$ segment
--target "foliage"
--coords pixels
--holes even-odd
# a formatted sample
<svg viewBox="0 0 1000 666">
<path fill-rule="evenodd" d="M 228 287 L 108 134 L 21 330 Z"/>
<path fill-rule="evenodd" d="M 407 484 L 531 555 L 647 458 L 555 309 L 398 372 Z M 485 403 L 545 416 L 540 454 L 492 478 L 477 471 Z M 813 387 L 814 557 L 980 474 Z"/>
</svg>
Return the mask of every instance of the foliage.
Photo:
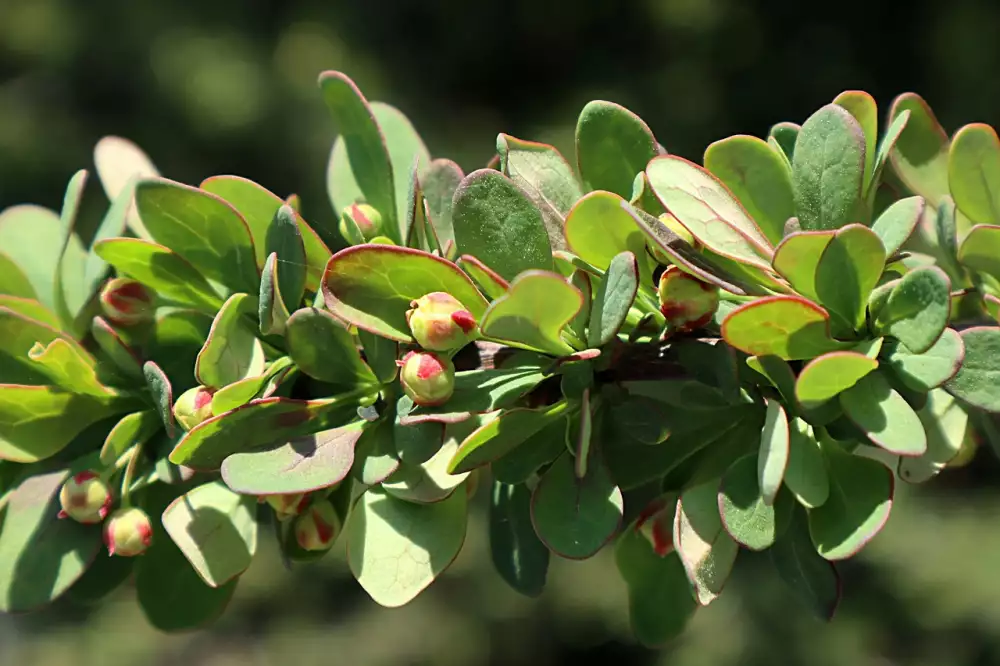
<svg viewBox="0 0 1000 666">
<path fill-rule="evenodd" d="M 313 226 L 300 215 L 298 199 L 235 176 L 211 177 L 196 187 L 161 178 L 141 149 L 120 138 L 104 138 L 95 149 L 96 168 L 112 205 L 89 247 L 73 229 L 87 171 L 71 179 L 60 214 L 35 206 L 15 206 L 0 214 L 0 472 L 5 509 L 0 534 L 0 608 L 12 612 L 34 609 L 83 584 L 105 594 L 128 579 L 115 570 L 93 581 L 102 527 L 57 517 L 65 481 L 86 470 L 113 484 L 115 507 L 140 526 L 115 538 L 130 545 L 138 599 L 151 623 L 166 632 L 198 627 L 220 616 L 262 539 L 275 539 L 288 562 L 315 560 L 343 541 L 353 575 L 375 601 L 390 608 L 408 603 L 448 568 L 465 541 L 470 498 L 479 486 L 489 496 L 491 557 L 502 579 L 527 596 L 542 594 L 552 556 L 584 560 L 612 544 L 639 641 L 656 646 L 679 634 L 697 609 L 719 597 L 741 551 L 769 551 L 777 572 L 821 618 L 834 616 L 841 587 L 835 563 L 856 555 L 890 518 L 896 481 L 924 482 L 996 433 L 991 414 L 1000 411 L 1000 142 L 990 127 L 972 124 L 948 138 L 920 97 L 899 96 L 880 136 L 876 103 L 866 93 L 846 91 L 801 124 L 778 123 L 766 139 L 737 135 L 710 145 L 701 166 L 667 153 L 641 118 L 611 102 L 590 102 L 579 116 L 575 165 L 550 146 L 499 135 L 495 161 L 469 174 L 430 153 L 405 116 L 387 103 L 369 103 L 346 75 L 329 71 L 320 77 L 321 93 L 339 129 L 326 176 L 337 223 Z M 330 251 L 338 232 L 349 247 Z"/>
</svg>

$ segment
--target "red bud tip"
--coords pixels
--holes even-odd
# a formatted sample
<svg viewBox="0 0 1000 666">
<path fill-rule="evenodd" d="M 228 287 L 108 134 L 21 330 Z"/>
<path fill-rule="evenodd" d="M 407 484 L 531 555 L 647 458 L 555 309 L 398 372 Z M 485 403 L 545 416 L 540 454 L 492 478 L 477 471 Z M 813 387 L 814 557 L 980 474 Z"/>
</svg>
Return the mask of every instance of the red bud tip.
<svg viewBox="0 0 1000 666">
<path fill-rule="evenodd" d="M 111 490 L 96 472 L 87 470 L 76 474 L 65 482 L 59 493 L 60 509 L 58 518 L 64 518 L 68 517 L 83 524 L 94 524 L 102 522 L 107 515 L 113 502 Z"/>
<path fill-rule="evenodd" d="M 406 320 L 414 338 L 422 348 L 433 351 L 452 351 L 460 348 L 477 338 L 477 324 L 475 319 L 460 301 L 446 292 L 431 292 L 420 298 L 411 302 L 411 309 L 406 312 Z"/>
</svg>

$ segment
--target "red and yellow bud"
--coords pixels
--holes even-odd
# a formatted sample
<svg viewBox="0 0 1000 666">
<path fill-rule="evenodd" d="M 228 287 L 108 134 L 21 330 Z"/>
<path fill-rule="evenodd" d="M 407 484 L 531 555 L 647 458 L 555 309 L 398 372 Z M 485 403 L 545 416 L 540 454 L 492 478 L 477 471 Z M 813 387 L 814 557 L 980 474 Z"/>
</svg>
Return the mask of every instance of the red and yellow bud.
<svg viewBox="0 0 1000 666">
<path fill-rule="evenodd" d="M 712 319 L 718 307 L 719 301 L 718 288 L 702 281 L 684 272 L 676 266 L 670 266 L 662 273 L 658 287 L 658 295 L 662 313 L 674 332 L 687 332 L 703 327 Z"/>
<path fill-rule="evenodd" d="M 187 432 L 213 416 L 211 404 L 214 392 L 203 386 L 199 386 L 187 390 L 176 400 L 172 410 L 176 420 Z"/>
<path fill-rule="evenodd" d="M 291 494 L 280 494 L 263 496 L 262 499 L 268 503 L 273 509 L 276 515 L 281 522 L 300 514 L 307 507 L 310 498 L 308 493 L 293 493 Z"/>
<path fill-rule="evenodd" d="M 433 351 L 449 351 L 461 348 L 476 338 L 477 321 L 459 300 L 445 292 L 433 292 L 411 302 L 411 309 L 406 312 L 406 319 L 414 338 L 422 348 Z"/>
<path fill-rule="evenodd" d="M 340 233 L 346 239 L 350 239 L 351 235 L 348 231 L 348 225 L 352 223 L 360 232 L 365 241 L 370 241 L 381 233 L 382 225 L 382 216 L 376 209 L 367 204 L 352 204 L 343 211 L 340 223 Z"/>
<path fill-rule="evenodd" d="M 155 310 L 155 295 L 142 284 L 129 278 L 120 277 L 109 280 L 101 291 L 99 298 L 102 311 L 105 317 L 113 323 L 122 326 L 132 326 L 152 321 Z"/>
<path fill-rule="evenodd" d="M 424 406 L 434 406 L 444 404 L 453 395 L 455 380 L 455 368 L 450 359 L 438 353 L 422 351 L 418 352 L 409 352 L 402 360 L 397 362 L 401 368 L 400 373 L 400 380 L 405 393 L 410 397 L 414 404 Z"/>
<path fill-rule="evenodd" d="M 670 502 L 661 497 L 651 502 L 640 514 L 635 524 L 635 529 L 647 539 L 658 556 L 665 557 L 674 551 L 673 534 L 673 525 L 676 509 L 676 501 Z"/>
<path fill-rule="evenodd" d="M 70 518 L 80 523 L 87 524 L 94 524 L 102 522 L 110 510 L 112 503 L 112 494 L 109 487 L 97 472 L 87 470 L 76 474 L 66 481 L 60 490 L 59 499 L 61 508 L 58 518 Z"/>
<path fill-rule="evenodd" d="M 341 531 L 342 525 L 341 518 L 330 501 L 322 500 L 311 505 L 295 519 L 294 528 L 296 541 L 301 549 L 308 551 L 322 551 L 330 549 Z"/>
<path fill-rule="evenodd" d="M 153 530 L 150 519 L 144 511 L 136 507 L 118 509 L 105 523 L 103 536 L 110 555 L 117 555 L 127 557 L 139 555 L 146 551 L 152 542 Z"/>
</svg>

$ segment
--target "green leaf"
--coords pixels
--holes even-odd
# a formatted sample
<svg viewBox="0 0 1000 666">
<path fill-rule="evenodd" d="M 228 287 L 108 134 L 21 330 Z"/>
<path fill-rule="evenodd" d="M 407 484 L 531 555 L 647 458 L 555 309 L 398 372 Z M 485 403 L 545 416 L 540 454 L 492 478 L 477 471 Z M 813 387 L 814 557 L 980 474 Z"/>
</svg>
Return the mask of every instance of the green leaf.
<svg viewBox="0 0 1000 666">
<path fill-rule="evenodd" d="M 66 231 L 59 216 L 53 211 L 35 205 L 16 205 L 0 212 L 0 247 L 28 279 L 39 301 L 56 312 L 56 269 L 60 262 Z"/>
<path fill-rule="evenodd" d="M 531 516 L 536 533 L 549 549 L 563 557 L 574 559 L 584 559 L 593 556 L 615 535 L 621 525 L 624 505 L 621 490 L 615 485 L 602 464 L 590 464 L 587 474 L 582 478 L 575 476 L 573 457 L 563 454 L 548 468 L 532 495 Z"/>
<path fill-rule="evenodd" d="M 576 142 L 577 164 L 587 191 L 606 190 L 627 198 L 631 193 L 633 180 L 636 174 L 644 170 L 648 162 L 659 153 L 657 143 L 648 126 L 636 114 L 617 104 L 605 101 L 592 101 L 585 105 L 578 119 L 575 138 Z"/>
<path fill-rule="evenodd" d="M 870 373 L 860 379 L 850 388 L 840 394 L 840 403 L 847 417 L 864 432 L 873 443 L 895 455 L 908 456 L 920 456 L 927 451 L 927 441 L 924 429 L 917 415 L 901 395 L 891 388 L 884 376 L 879 373 Z"/>
<path fill-rule="evenodd" d="M 958 258 L 961 264 L 975 271 L 983 272 L 1000 279 L 1000 225 L 976 225 L 969 232 L 959 248 Z"/>
<path fill-rule="evenodd" d="M 252 237 L 257 267 L 262 267 L 268 253 L 277 251 L 281 259 L 299 263 L 306 272 L 305 285 L 309 291 L 318 291 L 325 266 L 331 254 L 328 247 L 313 228 L 296 211 L 291 210 L 287 217 L 296 223 L 305 258 L 287 257 L 277 248 L 268 248 L 268 234 L 273 221 L 284 202 L 280 197 L 253 181 L 236 176 L 215 176 L 207 179 L 201 183 L 200 188 L 225 200 L 243 216 Z"/>
<path fill-rule="evenodd" d="M 143 222 L 156 241 L 184 258 L 206 277 L 237 291 L 256 292 L 259 282 L 259 274 L 256 261 L 254 244 L 247 223 L 239 212 L 222 198 L 199 189 L 164 179 L 139 182 L 136 188 L 136 205 Z"/>
<path fill-rule="evenodd" d="M 883 270 L 886 258 L 885 250 L 880 239 L 871 229 L 857 223 L 840 227 L 823 252 L 816 270 L 816 290 L 819 302 L 853 329 L 859 329 L 865 324 L 865 308 L 870 294 L 877 284 Z"/>
<path fill-rule="evenodd" d="M 828 500 L 820 507 L 810 510 L 808 516 L 809 530 L 813 544 L 820 555 L 831 562 L 852 557 L 878 533 L 887 521 L 892 505 L 894 490 L 894 478 L 892 472 L 881 463 L 873 459 L 848 454 L 835 445 L 824 446 L 830 479 L 830 494 Z"/>
<path fill-rule="evenodd" d="M 469 278 L 451 262 L 431 254 L 408 248 L 386 245 L 363 245 L 344 249 L 331 258 L 323 282 L 324 304 L 338 317 L 374 334 L 405 343 L 413 342 L 405 315 L 412 301 L 432 292 L 441 291 L 449 293 L 462 303 L 478 321 L 486 310 L 486 302 Z"/>
<path fill-rule="evenodd" d="M 89 396 L 106 402 L 119 396 L 118 392 L 101 384 L 96 374 L 94 358 L 75 345 L 62 338 L 58 338 L 47 344 L 36 343 L 29 353 L 29 357 L 49 379 L 50 384 L 77 394 Z"/>
<path fill-rule="evenodd" d="M 914 193 L 922 196 L 932 205 L 936 206 L 942 197 L 949 194 L 948 169 L 948 136 L 942 128 L 928 105 L 920 96 L 913 93 L 905 93 L 894 100 L 889 115 L 894 121 L 905 112 L 909 110 L 909 118 L 890 155 L 890 159 L 896 173 L 907 187 Z"/>
<path fill-rule="evenodd" d="M 862 128 L 849 112 L 834 104 L 828 104 L 812 115 L 803 125 L 798 137 L 792 162 L 795 203 L 801 228 L 806 231 L 837 229 L 853 222 L 865 222 L 862 211 L 866 156 L 865 137 Z"/>
<path fill-rule="evenodd" d="M 872 179 L 878 135 L 878 114 L 877 105 L 873 97 L 864 91 L 844 91 L 834 99 L 834 103 L 848 111 L 855 119 L 861 128 L 865 142 L 864 181 L 866 188 Z"/>
<path fill-rule="evenodd" d="M 757 356 L 774 355 L 786 360 L 808 359 L 832 351 L 843 349 L 845 344 L 831 339 L 829 331 L 829 316 L 823 309 L 811 302 L 795 296 L 774 296 L 753 301 L 734 310 L 722 322 L 722 334 L 727 343 L 748 354 Z"/>
<path fill-rule="evenodd" d="M 861 379 L 876 369 L 880 363 L 866 355 L 851 351 L 840 351 L 824 354 L 813 359 L 803 367 L 796 381 L 795 394 L 799 403 L 807 410 L 816 409 L 854 385 Z"/>
<path fill-rule="evenodd" d="M 455 162 L 445 159 L 435 159 L 430 164 L 421 180 L 430 221 L 442 245 L 446 250 L 450 247 L 454 251 L 455 241 L 453 222 L 453 204 L 454 194 L 465 175 Z M 449 258 L 453 255 L 446 254 Z"/>
<path fill-rule="evenodd" d="M 70 587 L 66 594 L 66 598 L 76 605 L 93 606 L 105 601 L 111 594 L 121 588 L 132 576 L 136 558 L 124 557 L 96 557 L 94 561 L 84 574 Z"/>
<path fill-rule="evenodd" d="M 629 213 L 623 208 L 624 200 L 611 192 L 596 191 L 588 194 L 575 203 L 565 221 L 564 233 L 570 249 L 582 259 L 597 268 L 606 271 L 614 258 L 622 252 L 629 251 L 636 257 L 643 283 L 651 283 L 653 266 L 647 256 L 645 235 Z"/>
<path fill-rule="evenodd" d="M 99 140 L 94 149 L 94 161 L 99 178 L 109 200 L 114 201 L 125 195 L 129 202 L 126 220 L 129 229 L 140 238 L 149 239 L 150 235 L 140 218 L 133 200 L 135 183 L 141 179 L 157 178 L 160 174 L 148 156 L 134 143 L 124 138 L 113 136 L 106 136 Z"/>
<path fill-rule="evenodd" d="M 266 361 L 262 345 L 244 318 L 255 314 L 256 304 L 248 294 L 233 294 L 222 307 L 213 322 L 209 335 L 196 360 L 195 375 L 202 385 L 217 389 L 249 377 L 259 376 L 263 372 Z"/>
<path fill-rule="evenodd" d="M 790 424 L 790 434 L 788 462 L 784 477 L 784 484 L 805 508 L 815 508 L 824 504 L 828 499 L 830 490 L 828 474 L 819 443 L 815 437 L 811 426 L 801 419 L 795 417 Z"/>
<path fill-rule="evenodd" d="M 769 259 L 772 253 L 770 243 L 730 191 L 711 173 L 691 162 L 675 156 L 661 156 L 651 161 L 646 171 L 652 189 L 667 209 L 700 243 L 713 252 L 737 262 L 757 267 L 766 271 L 770 269 Z"/>
<path fill-rule="evenodd" d="M 566 216 L 575 203 L 584 195 L 581 186 L 568 162 L 554 147 L 545 144 L 520 140 L 505 134 L 500 134 L 497 139 L 497 151 L 501 158 L 501 170 L 513 183 L 524 191 L 542 214 L 552 249 L 565 249 L 565 239 L 563 235 L 563 226 Z"/>
<path fill-rule="evenodd" d="M 363 359 L 369 366 L 381 384 L 386 384 L 394 380 L 398 374 L 399 368 L 396 362 L 399 355 L 397 342 L 374 334 L 362 329 L 357 329 L 357 335 L 364 351 Z"/>
<path fill-rule="evenodd" d="M 600 282 L 591 308 L 587 343 L 590 348 L 598 348 L 613 340 L 625 322 L 639 287 L 639 264 L 634 254 L 627 251 L 618 255 L 612 260 L 607 272 Z"/>
<path fill-rule="evenodd" d="M 705 151 L 704 167 L 722 181 L 740 202 L 772 245 L 776 245 L 781 242 L 786 221 L 795 215 L 795 211 L 790 171 L 785 160 L 765 142 L 755 137 L 741 135 L 729 137 L 711 144 Z"/>
<path fill-rule="evenodd" d="M 62 450 L 86 428 L 103 419 L 126 410 L 126 403 L 115 402 L 84 395 L 78 395 L 50 386 L 29 386 L 10 384 L 0 384 L 0 459 L 21 463 L 31 463 L 51 457 Z"/>
<path fill-rule="evenodd" d="M 401 462 L 413 465 L 418 465 L 424 463 L 437 453 L 443 444 L 444 436 L 444 425 L 440 422 L 425 420 L 403 421 L 413 408 L 413 402 L 409 397 L 404 395 L 397 400 L 396 407 L 396 413 L 393 429 L 393 438 L 396 451 Z"/>
<path fill-rule="evenodd" d="M 87 293 L 92 294 L 98 291 L 101 284 L 107 276 L 109 264 L 93 249 L 99 242 L 124 236 L 126 227 L 126 218 L 133 205 L 134 183 L 115 197 L 95 233 L 91 242 L 91 250 L 87 255 L 85 262 L 83 281 Z"/>
<path fill-rule="evenodd" d="M 96 343 L 118 371 L 128 380 L 142 384 L 144 380 L 141 363 L 139 359 L 129 346 L 121 339 L 116 330 L 101 317 L 95 317 L 92 322 L 91 333 Z"/>
<path fill-rule="evenodd" d="M 678 503 L 673 526 L 673 544 L 684 566 L 687 576 L 693 586 L 698 604 L 707 605 L 720 595 L 736 561 L 739 546 L 723 528 L 718 503 L 717 483 L 709 482 L 692 487 L 684 491 Z"/>
<path fill-rule="evenodd" d="M 290 315 L 285 303 L 286 301 L 280 287 L 281 279 L 279 275 L 277 253 L 272 253 L 268 257 L 262 270 L 261 280 L 256 309 L 259 323 L 258 327 L 262 335 L 280 335 L 284 333 L 286 323 Z"/>
<path fill-rule="evenodd" d="M 758 480 L 758 468 L 757 455 L 748 455 L 737 460 L 725 473 L 718 491 L 718 505 L 724 527 L 736 542 L 751 550 L 760 551 L 769 548 L 775 541 L 782 525 L 790 512 L 791 502 L 783 501 L 780 493 L 773 503 L 767 503 L 762 495 Z"/>
<path fill-rule="evenodd" d="M 276 397 L 258 399 L 236 409 L 206 420 L 185 434 L 176 445 L 169 455 L 170 462 L 200 470 L 217 470 L 226 458 L 235 453 L 252 450 L 300 436 L 340 426 L 355 418 L 360 398 L 355 394 L 344 394 L 334 398 L 307 401 Z"/>
<path fill-rule="evenodd" d="M 758 484 L 764 504 L 772 505 L 781 487 L 789 460 L 790 439 L 788 418 L 782 404 L 777 399 L 768 399 L 764 426 L 761 432 L 760 449 L 757 461 Z"/>
<path fill-rule="evenodd" d="M 283 356 L 271 363 L 261 375 L 247 378 L 234 383 L 216 391 L 213 395 L 211 403 L 213 414 L 218 414 L 235 409 L 249 402 L 254 399 L 270 397 L 277 389 L 292 370 L 293 363 L 289 357 Z"/>
<path fill-rule="evenodd" d="M 567 356 L 575 350 L 562 339 L 561 332 L 577 314 L 583 303 L 583 296 L 578 290 L 556 274 L 542 271 L 529 271 L 517 277 L 511 284 L 508 292 L 491 304 L 481 319 L 480 329 L 483 336 L 515 346 L 559 356 Z"/>
<path fill-rule="evenodd" d="M 454 394 L 444 405 L 433 407 L 417 407 L 399 420 L 404 424 L 428 421 L 451 422 L 464 419 L 469 413 L 488 413 L 500 409 L 509 407 L 544 380 L 548 375 L 540 367 L 528 365 L 519 365 L 511 368 L 491 369 L 480 369 L 456 372 Z"/>
<path fill-rule="evenodd" d="M 143 373 L 150 396 L 153 401 L 153 405 L 160 416 L 166 432 L 169 437 L 173 437 L 175 432 L 175 423 L 172 411 L 173 401 L 173 389 L 168 377 L 160 367 L 153 361 L 146 361 L 143 366 Z"/>
<path fill-rule="evenodd" d="M 957 374 L 944 384 L 944 388 L 951 394 L 968 404 L 990 412 L 1000 412 L 1000 327 L 974 327 L 962 331 L 961 335 L 965 350 L 965 357 Z"/>
<path fill-rule="evenodd" d="M 265 245 L 266 255 L 277 253 L 277 260 L 283 265 L 279 277 L 279 287 L 287 309 L 290 313 L 297 309 L 305 292 L 306 284 L 306 256 L 301 232 L 296 222 L 296 214 L 292 208 L 283 204 L 277 210 L 268 228 Z"/>
<path fill-rule="evenodd" d="M 100 526 L 84 525 L 71 520 L 59 520 L 59 490 L 71 474 L 72 470 L 57 470 L 27 476 L 8 492 L 5 516 L 0 534 L 0 611 L 19 613 L 37 609 L 59 597 L 84 574 L 97 555 L 101 543 Z"/>
<path fill-rule="evenodd" d="M 796 510 L 788 528 L 769 551 L 772 563 L 781 578 L 789 587 L 820 619 L 831 620 L 840 602 L 842 587 L 840 578 L 834 565 L 818 555 L 810 537 L 806 515 L 800 510 Z"/>
<path fill-rule="evenodd" d="M 400 462 L 397 457 L 393 437 L 392 421 L 387 419 L 381 419 L 365 426 L 363 431 L 355 447 L 355 463 L 352 468 L 352 476 L 365 485 L 372 486 L 380 484 L 397 471 L 400 466 Z"/>
<path fill-rule="evenodd" d="M 161 360 L 163 369 L 169 378 L 178 395 L 196 384 L 193 370 L 197 356 L 207 338 L 213 322 L 213 318 L 203 313 L 189 310 L 160 311 L 156 318 L 151 337 L 146 346 L 146 354 Z"/>
<path fill-rule="evenodd" d="M 85 357 L 90 356 L 75 341 L 64 337 L 61 332 L 39 321 L 32 319 L 7 308 L 0 307 L 0 365 L 2 380 L 7 383 L 15 383 L 37 385 L 48 383 L 48 377 L 39 366 L 30 359 L 28 354 L 36 344 L 46 345 L 61 338 L 76 347 L 78 352 Z M 90 366 L 94 363 L 91 358 Z"/>
<path fill-rule="evenodd" d="M 790 165 L 793 158 L 796 141 L 801 128 L 798 124 L 790 122 L 780 122 L 771 127 L 769 131 L 769 143 L 773 142 L 780 151 L 784 154 Z"/>
<path fill-rule="evenodd" d="M 410 247 L 445 256 L 435 231 L 428 220 L 426 202 L 417 171 L 417 163 L 409 171 L 409 185 L 405 222 L 406 234 L 405 245 Z"/>
<path fill-rule="evenodd" d="M 560 402 L 553 405 L 538 409 L 516 408 L 503 411 L 499 417 L 486 423 L 471 433 L 462 443 L 448 467 L 448 471 L 453 474 L 469 471 L 492 462 L 509 453 L 554 421 L 561 421 L 561 417 L 567 410 L 567 403 Z"/>
<path fill-rule="evenodd" d="M 899 115 L 894 116 L 881 141 L 879 142 L 872 175 L 867 184 L 866 196 L 870 203 L 874 203 L 879 191 L 884 168 L 890 157 L 892 151 L 907 125 L 911 115 L 909 110 L 903 110 Z"/>
<path fill-rule="evenodd" d="M 439 432 L 436 452 L 418 464 L 406 461 L 388 478 L 382 482 L 381 487 L 396 498 L 416 503 L 432 503 L 444 500 L 469 478 L 470 473 L 450 474 L 447 468 L 458 447 L 458 443 L 462 439 L 478 425 L 479 419 L 469 419 L 467 421 L 449 426 L 443 445 Z"/>
<path fill-rule="evenodd" d="M 178 498 L 166 508 L 162 516 L 163 527 L 208 586 L 218 588 L 242 574 L 250 564 L 257 547 L 257 499 L 251 495 L 240 495 L 230 490 L 220 480 L 197 487 Z"/>
<path fill-rule="evenodd" d="M 509 283 L 487 266 L 471 255 L 462 255 L 456 262 L 472 279 L 487 298 L 491 300 L 501 297 L 509 287 Z"/>
<path fill-rule="evenodd" d="M 369 104 L 352 80 L 340 72 L 326 71 L 319 76 L 319 83 L 323 98 L 337 125 L 340 136 L 332 152 L 327 174 L 327 187 L 335 210 L 338 214 L 361 197 L 382 214 L 384 231 L 397 243 L 402 243 L 403 235 L 400 227 L 401 209 L 397 201 L 397 189 L 394 183 L 394 168 L 384 136 Z M 402 180 L 413 161 L 412 157 L 400 164 Z M 406 199 L 405 192 L 401 197 L 404 206 Z"/>
<path fill-rule="evenodd" d="M 993 128 L 986 124 L 974 123 L 963 127 L 956 132 L 952 139 L 948 155 L 948 180 L 951 195 L 959 209 L 974 223 L 1000 224 L 1000 139 Z"/>
<path fill-rule="evenodd" d="M 794 232 L 786 236 L 776 248 L 772 261 L 774 269 L 800 294 L 813 301 L 818 300 L 817 291 L 817 269 L 824 252 L 836 234 L 834 230 L 828 231 L 804 231 Z"/>
<path fill-rule="evenodd" d="M 163 484 L 155 484 L 149 488 L 149 495 L 145 502 L 145 508 L 152 517 L 153 535 L 151 547 L 136 562 L 135 582 L 138 601 L 148 621 L 160 631 L 174 632 L 203 627 L 220 616 L 228 604 L 235 590 L 237 580 L 233 580 L 219 588 L 210 587 L 205 583 L 167 533 L 161 520 L 157 519 L 175 498 L 178 492 L 174 487 Z"/>
<path fill-rule="evenodd" d="M 961 368 L 966 353 L 961 335 L 953 329 L 947 327 L 944 332 L 931 348 L 921 354 L 915 354 L 901 343 L 892 344 L 883 356 L 886 362 L 898 379 L 909 389 L 920 393 L 924 393 L 943 384 L 955 376 Z"/>
<path fill-rule="evenodd" d="M 351 389 L 361 386 L 373 386 L 379 382 L 374 373 L 362 359 L 359 351 L 346 327 L 328 312 L 314 308 L 304 308 L 292 314 L 286 325 L 285 338 L 289 354 L 296 365 L 307 375 L 343 389 Z"/>
<path fill-rule="evenodd" d="M 133 446 L 144 443 L 161 430 L 164 423 L 156 410 L 149 409 L 129 414 L 122 418 L 109 432 L 100 451 L 100 462 L 107 466 L 112 465 L 128 450 Z"/>
<path fill-rule="evenodd" d="M 94 295 L 94 291 L 90 289 L 84 279 L 87 253 L 74 229 L 88 174 L 87 170 L 79 170 L 71 179 L 66 190 L 60 217 L 60 224 L 64 231 L 61 255 L 56 269 L 55 284 L 55 301 L 56 311 L 69 329 L 76 329 L 78 315 Z"/>
<path fill-rule="evenodd" d="M 37 300 L 38 296 L 27 274 L 7 254 L 0 252 L 0 294 L 29 299 Z"/>
<path fill-rule="evenodd" d="M 534 475 L 539 469 L 555 460 L 566 448 L 567 420 L 565 418 L 552 420 L 541 429 L 529 437 L 525 442 L 492 462 L 490 470 L 495 480 L 508 484 L 522 484 Z"/>
<path fill-rule="evenodd" d="M 891 257 L 898 251 L 912 234 L 926 209 L 926 201 L 921 197 L 915 196 L 894 201 L 872 224 L 872 230 L 880 238 L 885 249 L 886 257 Z"/>
<path fill-rule="evenodd" d="M 376 603 L 386 607 L 399 607 L 411 601 L 445 571 L 461 550 L 465 538 L 467 519 L 466 493 L 457 492 L 440 502 L 429 504 L 417 504 L 397 499 L 377 488 L 371 488 L 357 501 L 346 526 L 348 559 L 351 571 L 360 584 Z"/>
<path fill-rule="evenodd" d="M 779 392 L 787 404 L 794 405 L 796 400 L 795 393 L 795 385 L 796 377 L 788 362 L 774 356 L 750 356 L 745 360 L 748 366 L 765 377 Z"/>
<path fill-rule="evenodd" d="M 877 325 L 888 334 L 896 338 L 915 353 L 922 353 L 930 349 L 939 338 L 947 325 L 950 312 L 950 281 L 944 271 L 934 266 L 926 266 L 909 271 L 893 289 L 884 307 L 877 314 Z"/>
<path fill-rule="evenodd" d="M 214 313 L 221 307 L 223 301 L 199 271 L 180 255 L 161 245 L 140 239 L 117 238 L 100 241 L 94 245 L 94 252 L 114 267 L 119 275 L 135 279 L 157 293 L 159 297 L 183 306 L 188 306 L 202 311 Z"/>
<path fill-rule="evenodd" d="M 538 538 L 531 522 L 531 492 L 522 484 L 513 485 L 494 481 L 490 499 L 489 534 L 492 562 L 500 576 L 515 590 L 529 597 L 538 597 L 544 589 L 550 557 L 549 551 Z"/>
<path fill-rule="evenodd" d="M 633 524 L 624 531 L 615 548 L 615 557 L 617 566 L 628 587 L 629 599 L 629 613 L 633 631 L 639 642 L 648 647 L 658 647 L 679 636 L 683 631 L 697 607 L 684 566 L 676 552 L 662 558 L 654 551 L 651 544 L 639 530 L 637 525 Z"/>
<path fill-rule="evenodd" d="M 551 246 L 541 212 L 529 198 L 509 179 L 493 169 L 480 169 L 466 176 L 455 193 L 453 215 L 455 237 L 459 252 L 475 256 L 506 280 L 511 280 L 524 271 L 531 269 L 552 270 Z"/>
<path fill-rule="evenodd" d="M 969 414 L 961 403 L 942 389 L 932 389 L 927 392 L 925 405 L 917 413 L 925 430 L 928 444 L 927 451 L 920 457 L 900 458 L 898 473 L 900 478 L 910 483 L 922 483 L 931 479 L 958 455 L 966 439 L 970 427 Z"/>
</svg>

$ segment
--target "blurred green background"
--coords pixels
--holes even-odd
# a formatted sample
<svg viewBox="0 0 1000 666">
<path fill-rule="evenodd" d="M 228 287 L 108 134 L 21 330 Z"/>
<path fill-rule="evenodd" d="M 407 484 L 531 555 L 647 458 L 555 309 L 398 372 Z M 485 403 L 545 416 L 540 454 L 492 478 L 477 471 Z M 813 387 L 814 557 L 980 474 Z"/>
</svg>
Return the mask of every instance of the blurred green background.
<svg viewBox="0 0 1000 666">
<path fill-rule="evenodd" d="M 577 111 L 591 98 L 614 99 L 642 115 L 668 150 L 698 161 L 707 143 L 734 133 L 764 134 L 778 120 L 800 121 L 845 88 L 870 91 L 886 111 L 893 96 L 909 89 L 925 95 L 949 131 L 969 121 L 999 124 L 1000 4 L 994 0 L 913 1 L 841 0 L 837 3 L 749 0 L 650 0 L 562 3 L 528 0 L 501 3 L 316 0 L 0 0 L 0 207 L 32 201 L 58 209 L 66 181 L 78 167 L 91 167 L 93 144 L 106 133 L 136 140 L 166 176 L 192 184 L 216 173 L 246 175 L 279 194 L 301 194 L 305 217 L 317 226 L 333 222 L 323 180 L 333 131 L 314 82 L 322 69 L 341 69 L 354 78 L 368 97 L 397 105 L 412 118 L 435 156 L 452 157 L 470 172 L 492 157 L 497 132 L 553 143 L 570 154 Z M 520 599 L 491 571 L 482 520 L 473 521 L 464 552 L 446 576 L 409 607 L 393 611 L 377 608 L 351 579 L 340 556 L 285 572 L 269 542 L 243 580 L 227 615 L 211 630 L 182 636 L 160 636 L 147 627 L 127 588 L 99 609 L 61 603 L 34 616 L 0 617 L 0 664 L 26 666 L 96 665 L 213 666 L 605 664 L 887 666 L 904 664 L 962 666 L 1000 664 L 1000 497 L 994 490 L 1000 466 L 983 450 L 970 467 L 948 472 L 926 488 L 900 488 L 890 525 L 856 560 L 842 567 L 846 598 L 832 625 L 813 620 L 780 585 L 765 557 L 743 554 L 726 595 L 697 616 L 686 636 L 662 651 L 643 650 L 629 636 L 624 584 L 617 579 L 610 552 L 584 563 L 554 562 L 548 590 L 540 600 Z M 89 187 L 84 213 L 95 221 L 107 206 L 99 187 Z"/>
</svg>

